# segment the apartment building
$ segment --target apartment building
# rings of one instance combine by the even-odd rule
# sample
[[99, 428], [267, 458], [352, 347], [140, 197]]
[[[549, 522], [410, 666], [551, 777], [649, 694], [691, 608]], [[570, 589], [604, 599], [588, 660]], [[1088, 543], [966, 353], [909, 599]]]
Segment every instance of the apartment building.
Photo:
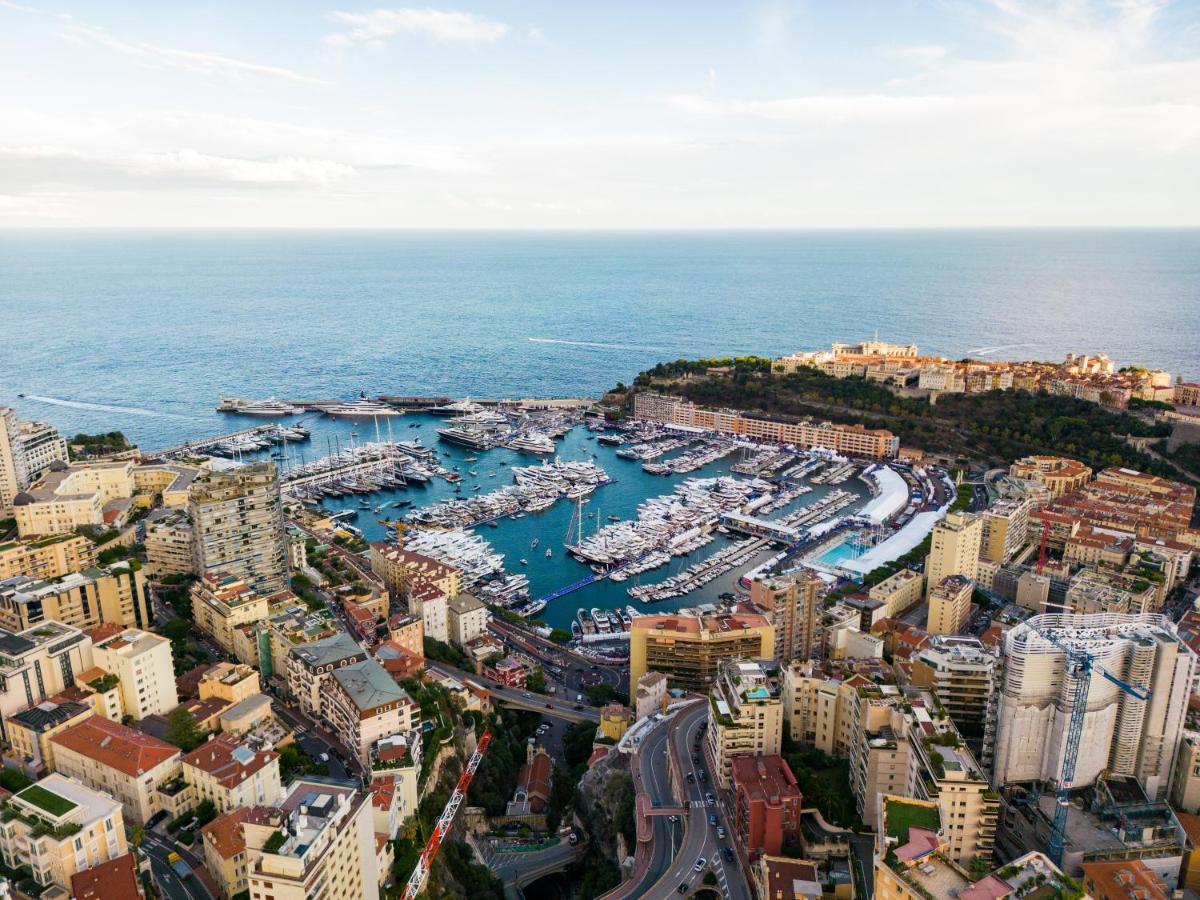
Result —
[[174, 575], [194, 574], [195, 570], [195, 554], [193, 529], [185, 511], [172, 509], [164, 514], [153, 514], [146, 524], [144, 541], [147, 570], [152, 577], [159, 579]]
[[173, 810], [168, 794], [159, 790], [179, 774], [181, 751], [170, 744], [100, 716], [93, 716], [53, 737], [55, 764], [59, 773], [77, 779], [92, 789], [109, 794], [121, 803], [125, 819], [133, 824], [143, 824], [163, 809]]
[[1188, 730], [1183, 732], [1180, 741], [1169, 793], [1170, 802], [1178, 809], [1194, 815], [1200, 812], [1200, 732]]
[[985, 767], [991, 759], [999, 667], [996, 656], [984, 648], [978, 639], [966, 636], [936, 638], [912, 657], [909, 675], [912, 685], [932, 692], [963, 736], [981, 750]]
[[196, 479], [191, 488], [188, 512], [194, 536], [195, 572], [202, 576], [218, 573], [240, 579], [260, 594], [267, 595], [283, 590], [288, 586], [287, 556], [281, 497], [274, 463], [264, 460], [224, 472], [207, 472]]
[[339, 633], [331, 637], [292, 647], [288, 656], [286, 673], [288, 692], [298, 703], [301, 709], [307, 716], [328, 721], [329, 684], [333, 672], [337, 669], [364, 661], [368, 658], [366, 651], [346, 633]]
[[754, 440], [789, 444], [806, 448], [821, 447], [848, 455], [876, 458], [893, 457], [899, 449], [899, 440], [890, 431], [808, 420], [792, 423], [746, 416], [733, 410], [708, 410], [678, 398], [640, 392], [634, 397], [634, 417], [638, 419], [741, 436]]
[[652, 715], [663, 712], [664, 702], [667, 696], [667, 677], [660, 672], [648, 672], [636, 682], [635, 705], [635, 719], [640, 720]]
[[364, 766], [369, 764], [371, 748], [382, 738], [411, 730], [419, 716], [417, 705], [376, 659], [366, 660], [334, 669], [329, 680], [329, 699], [325, 718], [344, 745], [354, 751]]
[[983, 528], [982, 520], [978, 515], [962, 512], [949, 512], [943, 520], [935, 524], [931, 536], [931, 548], [926, 560], [925, 572], [928, 597], [944, 578], [957, 575], [972, 581], [976, 579]]
[[277, 804], [282, 795], [278, 753], [268, 750], [256, 749], [244, 743], [236, 735], [221, 733], [212, 738], [181, 758], [183, 777], [193, 790], [195, 802], [211, 801], [219, 813], [227, 813], [239, 808]]
[[141, 506], [150, 506], [157, 502], [167, 509], [186, 509], [189, 502], [192, 484], [206, 471], [202, 467], [171, 462], [173, 463], [149, 463], [136, 466], [133, 471], [134, 495]]
[[710, 692], [712, 711], [706, 741], [715, 779], [721, 787], [729, 789], [731, 781], [733, 758], [741, 756], [777, 755], [781, 749], [783, 722], [783, 703], [779, 665], [773, 660], [729, 660], [721, 663], [718, 677]]
[[[434, 585], [443, 596], [456, 596], [462, 592], [462, 575], [461, 571], [422, 554], [407, 550], [397, 545], [374, 541], [370, 546], [371, 570], [381, 579], [394, 598], [400, 600], [407, 598], [410, 588], [417, 582], [428, 582]], [[410, 603], [410, 612], [414, 615], [421, 615], [421, 610]]]
[[671, 615], [634, 616], [630, 634], [630, 682], [634, 683], [649, 670], [667, 674], [672, 686], [686, 690], [706, 691], [716, 678], [719, 663], [724, 660], [774, 658], [774, 627], [766, 617], [758, 614], [700, 614], [682, 610]]
[[785, 760], [778, 755], [738, 756], [733, 759], [731, 771], [734, 794], [734, 823], [742, 849], [752, 860], [763, 854], [779, 855], [785, 846], [800, 847], [802, 796], [793, 773]]
[[977, 855], [989, 860], [994, 850], [999, 810], [999, 795], [993, 792], [988, 779], [951, 720], [944, 713], [935, 697], [927, 692], [907, 692], [902, 695], [891, 685], [860, 689], [854, 743], [851, 756], [851, 784], [860, 813], [873, 817], [879, 812], [879, 799], [884, 796], [909, 797], [932, 804], [940, 813], [942, 842], [949, 857], [964, 864]]
[[81, 526], [119, 526], [123, 524], [132, 506], [133, 482], [131, 461], [69, 464], [55, 460], [44, 475], [12, 499], [13, 513], [21, 537], [57, 534], [72, 531]]
[[171, 644], [169, 640], [152, 633], [136, 629], [128, 629], [93, 646], [93, 656], [96, 666], [117, 677], [124, 713], [138, 720], [151, 715], [166, 715], [179, 704], [175, 680]]
[[248, 891], [248, 873], [261, 853], [264, 846], [284, 821], [283, 813], [279, 809], [271, 807], [237, 808], [228, 813], [218, 816], [201, 828], [205, 869], [210, 873], [226, 899]]
[[750, 598], [754, 605], [769, 612], [775, 631], [775, 658], [784, 663], [797, 659], [801, 660], [814, 658], [820, 655], [821, 600], [826, 585], [814, 571], [805, 570], [792, 575], [772, 577], [759, 577], [752, 580]]
[[823, 670], [814, 663], [795, 661], [783, 669], [783, 683], [782, 690], [785, 726], [792, 741], [811, 746], [831, 756], [845, 757], [849, 755], [853, 734], [853, 708], [856, 698], [856, 688], [872, 686], [872, 682], [857, 673], [841, 671], [834, 673]]
[[92, 640], [79, 629], [56, 622], [47, 622], [21, 632], [12, 632], [0, 629], [0, 728], [7, 740], [7, 720], [20, 711], [39, 704], [73, 686], [78, 675], [94, 668]]
[[232, 704], [240, 703], [261, 693], [259, 675], [255, 669], [248, 665], [223, 662], [215, 665], [203, 674], [197, 685], [199, 699], [218, 698]]
[[78, 780], [54, 773], [8, 798], [8, 811], [0, 827], [0, 853], [10, 870], [28, 866], [35, 881], [44, 888], [53, 885], [70, 891], [72, 877], [78, 873], [117, 858], [128, 852], [121, 805], [103, 792], [91, 789]]
[[142, 628], [150, 625], [148, 595], [142, 565], [134, 559], [113, 563], [109, 568], [90, 568], [82, 572], [73, 572], [48, 582], [21, 576], [0, 582], [0, 626], [13, 631], [25, 630], [47, 620], [61, 622], [84, 630], [103, 624], [111, 624]]
[[95, 567], [96, 562], [96, 552], [94, 543], [81, 535], [68, 533], [27, 540], [19, 539], [0, 544], [0, 582], [20, 576], [44, 582]]
[[372, 748], [370, 762], [371, 781], [370, 787], [373, 797], [375, 832], [394, 837], [402, 823], [411, 815], [416, 813], [419, 802], [419, 778], [422, 762], [422, 742], [420, 732], [414, 730], [382, 739]]
[[112, 897], [123, 897], [132, 900], [142, 900], [145, 896], [145, 891], [138, 877], [138, 870], [134, 854], [130, 852], [94, 867], [78, 872], [72, 877], [70, 888], [73, 900], [105, 900]]
[[231, 572], [207, 571], [190, 588], [194, 621], [197, 626], [211, 635], [219, 646], [229, 654], [236, 654], [237, 637], [235, 633], [240, 626], [255, 624], [267, 618], [270, 610], [269, 597], [257, 591], [249, 582]]
[[1153, 691], [1147, 701], [1129, 695], [1095, 670], [1092, 675], [1074, 779], [1076, 788], [1093, 784], [1101, 772], [1132, 776], [1152, 799], [1164, 797], [1169, 786], [1197, 667], [1197, 656], [1177, 635], [1174, 624], [1164, 616], [1105, 613], [1096, 615], [1039, 615], [1006, 631], [1003, 640], [1004, 676], [999, 694], [994, 775], [997, 787], [1013, 783], [1055, 783], [1061, 770], [1068, 726], [1075, 695], [1075, 679], [1067, 674], [1066, 648], [1078, 648], [1091, 654], [1096, 665], [1131, 685]]
[[919, 604], [925, 595], [925, 574], [906, 568], [898, 571], [869, 589], [868, 597], [884, 604], [886, 618], [894, 618]]
[[1052, 896], [1083, 896], [1079, 883], [1064, 874], [1042, 852], [1027, 852], [1005, 865], [987, 874], [969, 873], [968, 869], [947, 854], [947, 842], [943, 834], [942, 817], [936, 805], [910, 798], [887, 796], [880, 805], [874, 856], [874, 897], [879, 900], [1004, 900], [1008, 898]]
[[1052, 497], [1056, 498], [1079, 489], [1086, 485], [1093, 471], [1085, 465], [1075, 460], [1059, 457], [1040, 455], [1026, 457], [1011, 464], [1008, 472], [1011, 477], [1030, 480], [1045, 486]]
[[462, 647], [486, 632], [489, 615], [487, 608], [479, 599], [469, 593], [460, 593], [448, 599], [446, 604], [447, 628], [449, 642]]
[[318, 895], [327, 900], [378, 900], [380, 878], [370, 795], [356, 790], [353, 782], [340, 783], [296, 779], [280, 806], [283, 817], [279, 826], [262, 847], [261, 852], [249, 867], [247, 885], [252, 899], [303, 900]]
[[942, 577], [933, 587], [928, 595], [927, 631], [932, 635], [955, 635], [964, 631], [970, 619], [971, 602], [974, 588], [972, 580], [959, 574]]
[[5, 763], [19, 769], [32, 778], [38, 778], [55, 771], [51, 738], [94, 714], [91, 706], [66, 699], [59, 703], [49, 700], [7, 718], [9, 748], [3, 754]]
[[1030, 514], [1034, 507], [1033, 501], [1025, 496], [999, 499], [981, 514], [982, 523], [981, 542], [979, 556], [992, 563], [1002, 563], [1007, 561], [1028, 542]]
[[0, 407], [0, 518], [10, 518], [14, 513], [13, 501], [18, 493], [25, 490], [55, 463], [67, 464], [69, 458], [66, 443], [51, 425], [20, 420], [12, 408]]
[[256, 636], [258, 644], [258, 664], [261, 675], [268, 683], [276, 678], [286, 681], [288, 656], [295, 646], [314, 642], [335, 636], [341, 630], [329, 609], [313, 611], [287, 591], [280, 595], [281, 599], [270, 606], [268, 618], [258, 623], [256, 627]]

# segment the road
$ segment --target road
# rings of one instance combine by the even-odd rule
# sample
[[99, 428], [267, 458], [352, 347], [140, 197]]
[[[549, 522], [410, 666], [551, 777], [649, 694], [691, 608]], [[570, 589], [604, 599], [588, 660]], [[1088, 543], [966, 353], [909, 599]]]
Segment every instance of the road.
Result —
[[179, 852], [185, 861], [191, 868], [196, 869], [200, 861], [184, 847], [176, 846], [175, 842], [147, 829], [140, 846], [150, 858], [152, 874], [164, 897], [174, 900], [212, 900], [213, 896], [198, 875], [194, 874], [186, 879], [181, 879], [166, 860], [170, 852]]
[[[683, 833], [683, 823], [677, 820], [673, 822], [666, 816], [652, 816], [650, 820], [652, 832], [648, 860], [637, 866], [631, 878], [604, 896], [604, 900], [630, 900], [645, 896], [663, 876], [675, 859]], [[670, 718], [656, 726], [645, 735], [634, 754], [631, 766], [635, 779], [635, 790], [639, 796], [644, 796], [652, 807], [671, 807], [679, 805], [671, 786], [667, 760]]]
[[[735, 855], [732, 862], [726, 861], [719, 851], [725, 847], [733, 847], [733, 842], [724, 809], [720, 804], [707, 805], [705, 793], [715, 793], [711, 778], [704, 783], [697, 776], [693, 782], [684, 781], [678, 788], [684, 794], [680, 799], [688, 806], [686, 831], [682, 848], [663, 876], [644, 896], [652, 900], [667, 900], [678, 895], [678, 887], [684, 883], [692, 890], [702, 885], [705, 874], [710, 871], [716, 876], [720, 895], [727, 900], [754, 900]], [[697, 744], [701, 744], [702, 729], [708, 721], [709, 703], [699, 703], [674, 715], [669, 730], [669, 749], [680, 772], [694, 772], [699, 768], [692, 765], [691, 756]], [[724, 828], [727, 836], [724, 840], [718, 840], [716, 827], [709, 824], [709, 815], [716, 816], [717, 825]], [[701, 857], [707, 861], [701, 871], [696, 871], [695, 866]]]
[[503, 687], [474, 674], [443, 663], [427, 660], [427, 667], [460, 680], [469, 679], [474, 683], [488, 689], [491, 693], [493, 701], [514, 708], [529, 710], [575, 722], [599, 722], [600, 715], [598, 710], [585, 706], [581, 709], [576, 709], [577, 704], [570, 700], [563, 700], [514, 688]]
[[[593, 660], [543, 638], [527, 630], [498, 619], [493, 618], [489, 624], [490, 630], [507, 644], [520, 650], [544, 665], [561, 669], [567, 678], [567, 686], [581, 694], [589, 683], [606, 684], [619, 693], [628, 693], [628, 669], [619, 667], [599, 664]], [[599, 681], [583, 680], [584, 673], [594, 673]]]
[[524, 888], [538, 879], [567, 868], [584, 849], [584, 844], [571, 845], [567, 839], [561, 839], [557, 844], [541, 850], [522, 852], [503, 852], [495, 848], [488, 839], [484, 838], [473, 840], [486, 867], [490, 870], [510, 889]]

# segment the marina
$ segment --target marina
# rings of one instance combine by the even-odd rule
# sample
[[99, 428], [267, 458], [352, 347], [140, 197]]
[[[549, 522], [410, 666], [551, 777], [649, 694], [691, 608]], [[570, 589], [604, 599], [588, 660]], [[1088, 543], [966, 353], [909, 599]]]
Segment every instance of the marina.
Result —
[[[407, 407], [403, 416], [367, 421], [311, 414], [279, 423], [311, 431], [303, 443], [272, 444], [243, 454], [245, 459], [276, 457], [285, 493], [294, 500], [340, 515], [340, 528], [371, 541], [403, 536], [406, 547], [464, 569], [470, 589], [487, 602], [575, 633], [585, 644], [622, 642], [619, 628], [583, 634], [577, 611], [667, 610], [715, 600], [735, 589], [737, 577], [779, 552], [774, 537], [740, 533], [722, 523], [726, 514], [747, 516], [804, 534], [809, 528], [853, 514], [853, 507], [870, 499], [869, 484], [852, 476], [862, 467], [851, 463], [840, 486], [814, 483], [809, 477], [846, 465], [846, 461], [821, 451], [753, 447], [702, 434], [672, 434], [660, 426], [631, 423], [610, 429], [571, 410], [530, 411], [452, 400], [436, 414]], [[545, 435], [553, 444], [554, 454], [515, 448], [516, 433]], [[643, 463], [700, 462], [704, 472], [646, 471]], [[251, 414], [226, 413], [225, 421], [246, 423], [245, 433], [272, 427]], [[486, 439], [454, 442], [437, 432], [454, 428]], [[571, 551], [581, 545], [594, 553], [590, 559]]]

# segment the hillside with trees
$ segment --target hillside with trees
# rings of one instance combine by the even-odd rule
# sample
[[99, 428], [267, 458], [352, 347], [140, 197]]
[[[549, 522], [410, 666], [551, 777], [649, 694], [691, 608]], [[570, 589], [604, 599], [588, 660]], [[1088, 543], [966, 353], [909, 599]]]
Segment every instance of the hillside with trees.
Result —
[[1121, 464], [1177, 480], [1179, 469], [1136, 448], [1130, 439], [1147, 439], [1156, 443], [1169, 434], [1169, 425], [1148, 422], [1139, 416], [1068, 397], [1014, 390], [942, 395], [933, 406], [923, 397], [900, 396], [883, 386], [859, 377], [836, 379], [814, 369], [790, 374], [772, 374], [757, 356], [727, 361], [733, 368], [727, 373], [713, 373], [717, 360], [679, 361], [660, 364], [636, 377], [633, 390], [656, 390], [679, 395], [702, 406], [731, 408], [785, 420], [810, 417], [889, 430], [899, 436], [901, 444], [999, 465], [1025, 455], [1042, 453], [1072, 456], [1097, 469]]

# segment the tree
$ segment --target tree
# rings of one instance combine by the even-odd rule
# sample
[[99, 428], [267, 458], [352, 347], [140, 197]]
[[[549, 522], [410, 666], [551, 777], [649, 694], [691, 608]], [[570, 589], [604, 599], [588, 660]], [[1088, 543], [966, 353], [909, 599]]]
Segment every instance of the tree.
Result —
[[132, 846], [137, 847], [141, 845], [145, 832], [144, 826], [140, 825], [134, 825], [131, 831], [129, 842]]
[[169, 714], [165, 736], [166, 741], [178, 747], [186, 753], [191, 751], [203, 743], [205, 735], [199, 727], [194, 716], [184, 706], [179, 706]]
[[592, 685], [586, 689], [586, 695], [590, 704], [596, 706], [600, 706], [612, 702], [617, 699], [617, 694], [614, 688], [606, 684]]
[[553, 628], [549, 636], [550, 640], [561, 645], [566, 645], [571, 639], [571, 633], [561, 628]]
[[540, 694], [546, 694], [546, 681], [543, 669], [539, 666], [529, 673], [526, 679], [526, 687], [529, 691]]

